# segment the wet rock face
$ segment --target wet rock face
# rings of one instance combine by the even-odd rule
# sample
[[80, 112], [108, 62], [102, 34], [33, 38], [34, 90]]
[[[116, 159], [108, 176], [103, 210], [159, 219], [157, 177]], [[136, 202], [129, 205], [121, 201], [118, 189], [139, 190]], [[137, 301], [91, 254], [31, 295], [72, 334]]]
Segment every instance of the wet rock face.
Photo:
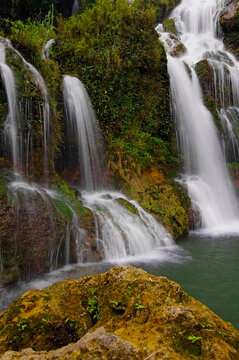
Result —
[[[57, 268], [66, 264], [66, 253], [69, 252], [69, 258], [67, 262], [72, 263], [76, 263], [78, 253], [82, 253], [82, 262], [97, 261], [102, 260], [103, 255], [98, 247], [96, 243], [94, 219], [93, 215], [90, 210], [83, 207], [80, 202], [76, 201], [73, 203], [63, 197], [56, 198], [51, 198], [43, 188], [32, 183], [33, 184], [14, 185], [14, 177], [11, 171], [3, 170], [0, 173], [0, 247], [1, 251], [0, 270], [0, 288], [13, 283], [20, 279], [31, 278], [39, 274], [44, 273]], [[76, 244], [77, 235], [73, 217], [73, 208], [80, 224], [82, 231], [81, 241]]]
[[[222, 124], [216, 108], [220, 108], [220, 89], [215, 89], [214, 77], [214, 73], [213, 69], [208, 60], [204, 59], [206, 60], [202, 60], [196, 64], [195, 69], [196, 73], [197, 73], [204, 97], [204, 102], [207, 107], [212, 114], [214, 119], [215, 124], [219, 130], [222, 130]], [[229, 93], [230, 89], [228, 89]], [[217, 96], [214, 95], [217, 94]], [[229, 103], [228, 106], [230, 105]]]
[[11, 359], [116, 359], [116, 360], [153, 358], [158, 359], [187, 360], [195, 359], [204, 360], [235, 360], [239, 358], [239, 333], [230, 323], [226, 323], [206, 307], [185, 293], [180, 286], [164, 277], [158, 277], [148, 274], [142, 270], [127, 266], [114, 268], [106, 273], [87, 277], [77, 280], [67, 280], [53, 285], [41, 291], [31, 290], [13, 302], [0, 316], [0, 350], [2, 354], [7, 351], [1, 358], [5, 360]]
[[223, 32], [223, 40], [225, 45], [228, 49], [229, 50], [235, 54], [238, 59], [239, 59], [239, 1], [231, 1], [224, 9], [221, 13], [219, 23], [220, 21], [221, 28]]
[[148, 169], [143, 171], [139, 163], [125, 154], [119, 153], [116, 159], [109, 155], [108, 168], [109, 177], [113, 180], [114, 187], [121, 190], [131, 198], [135, 199], [145, 210], [151, 214], [173, 235], [174, 239], [178, 239], [179, 237], [188, 233], [188, 210], [190, 206], [190, 199], [182, 189], [174, 182], [167, 179], [163, 171], [154, 166]]
[[67, 220], [51, 206], [45, 203], [39, 194], [35, 193], [23, 193], [13, 194], [8, 188], [6, 184], [2, 184], [0, 194], [0, 205], [1, 263], [0, 286], [4, 286], [16, 282], [20, 277], [22, 278], [48, 271], [53, 264], [55, 260], [60, 264], [63, 259], [60, 260], [61, 254], [57, 261], [55, 255], [59, 247], [59, 253], [64, 253], [64, 241], [62, 241], [63, 249], [60, 244], [64, 236], [67, 224]]
[[237, 1], [231, 1], [224, 9], [221, 13], [220, 20], [221, 27], [222, 25], [224, 29], [228, 28], [229, 29], [232, 27], [236, 28], [237, 26], [237, 24], [235, 24], [235, 17], [237, 14], [239, 7], [239, 2]]
[[170, 53], [171, 56], [175, 57], [179, 57], [183, 55], [186, 51], [186, 49], [184, 45], [185, 44], [182, 44], [178, 38], [176, 40], [175, 38], [172, 49]]

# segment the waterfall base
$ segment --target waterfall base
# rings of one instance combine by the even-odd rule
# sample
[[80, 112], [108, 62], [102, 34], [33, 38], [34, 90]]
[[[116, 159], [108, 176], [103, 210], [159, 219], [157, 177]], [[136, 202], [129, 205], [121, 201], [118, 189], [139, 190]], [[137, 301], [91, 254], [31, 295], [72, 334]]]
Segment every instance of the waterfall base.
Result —
[[[221, 236], [228, 236], [235, 235], [239, 234], [239, 221], [236, 217], [232, 218], [230, 212], [228, 217], [224, 216], [219, 212], [217, 207], [213, 201], [212, 196], [211, 190], [207, 183], [203, 179], [198, 176], [189, 176], [183, 175], [175, 180], [187, 189], [188, 194], [192, 200], [192, 205], [197, 213], [197, 225], [196, 223], [192, 232], [199, 235], [216, 237]], [[222, 198], [221, 200], [223, 203], [223, 194], [221, 194]], [[198, 218], [202, 219], [198, 221]]]

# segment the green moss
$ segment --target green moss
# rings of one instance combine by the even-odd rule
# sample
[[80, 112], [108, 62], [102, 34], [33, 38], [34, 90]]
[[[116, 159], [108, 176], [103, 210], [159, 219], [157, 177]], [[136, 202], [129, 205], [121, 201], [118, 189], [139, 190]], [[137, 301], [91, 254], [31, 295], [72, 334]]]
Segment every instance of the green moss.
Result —
[[54, 183], [54, 187], [61, 192], [64, 197], [68, 200], [73, 203], [75, 203], [77, 202], [76, 193], [73, 189], [70, 189], [66, 182], [57, 174], [56, 173]]
[[196, 64], [195, 69], [196, 72], [199, 78], [200, 84], [201, 84], [204, 96], [204, 102], [207, 107], [213, 116], [216, 125], [220, 131], [223, 131], [221, 120], [218, 113], [217, 109], [220, 108], [220, 100], [219, 98], [215, 98], [215, 93], [219, 94], [220, 94], [220, 89], [217, 89], [216, 93], [215, 91], [214, 84], [214, 75], [212, 67], [210, 65], [207, 60], [203, 60]]
[[134, 1], [133, 6], [145, 10], [149, 8], [154, 9], [155, 15], [155, 23], [162, 23], [163, 21], [169, 14], [178, 3], [180, 1], [176, 0], [159, 0], [161, 1], [153, 0], [138, 0]]
[[215, 122], [218, 128], [222, 131], [223, 131], [223, 128], [222, 123], [217, 110], [215, 102], [213, 99], [206, 99], [205, 103], [207, 107], [213, 116]]
[[0, 197], [2, 197], [6, 195], [7, 193], [7, 189], [4, 185], [0, 185]]
[[166, 32], [172, 33], [176, 35], [176, 29], [175, 24], [173, 19], [165, 19], [163, 22], [163, 26]]
[[66, 201], [58, 199], [53, 199], [53, 201], [55, 204], [58, 210], [63, 213], [66, 217], [68, 221], [71, 221], [73, 216], [72, 210], [71, 210], [69, 206], [66, 202]]
[[126, 208], [128, 210], [135, 215], [137, 215], [138, 217], [138, 214], [139, 216], [138, 211], [135, 206], [126, 200], [122, 198], [117, 200], [119, 204]]
[[[190, 199], [178, 185], [174, 182], [165, 177], [165, 167], [162, 167], [161, 170], [153, 166], [145, 171], [134, 158], [118, 153], [119, 157], [115, 159], [111, 158], [108, 165], [111, 170], [114, 177], [114, 186], [125, 192], [129, 198], [135, 199], [144, 209], [150, 213], [172, 233], [175, 239], [188, 233], [188, 210], [190, 206]], [[167, 176], [172, 175], [172, 167], [168, 172]]]

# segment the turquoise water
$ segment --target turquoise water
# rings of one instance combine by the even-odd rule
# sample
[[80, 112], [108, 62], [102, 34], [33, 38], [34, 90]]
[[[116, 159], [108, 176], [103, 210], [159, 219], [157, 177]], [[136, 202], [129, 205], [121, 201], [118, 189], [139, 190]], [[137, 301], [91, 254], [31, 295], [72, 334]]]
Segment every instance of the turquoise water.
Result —
[[178, 246], [170, 248], [160, 249], [156, 251], [149, 257], [140, 260], [130, 259], [125, 259], [116, 263], [103, 263], [80, 266], [67, 267], [30, 282], [25, 283], [21, 283], [11, 289], [5, 289], [0, 291], [0, 311], [8, 306], [11, 301], [25, 291], [31, 288], [42, 288], [65, 278], [75, 278], [106, 271], [114, 266], [128, 264], [142, 268], [152, 274], [165, 276], [181, 284], [182, 288], [192, 296], [205, 304], [218, 315], [226, 321], [231, 322], [235, 327], [239, 329], [239, 263], [238, 259], [239, 251], [239, 237], [217, 238], [212, 238], [200, 237], [196, 235], [191, 235], [179, 241]]
[[239, 253], [239, 237], [227, 238], [200, 238], [195, 235], [191, 235], [180, 242], [180, 245], [191, 258], [180, 263], [162, 264], [157, 266], [148, 264], [143, 265], [145, 270], [156, 275], [163, 275], [181, 284], [182, 288], [198, 300], [205, 304], [218, 315], [225, 320], [230, 322], [239, 329], [239, 261], [238, 257]]

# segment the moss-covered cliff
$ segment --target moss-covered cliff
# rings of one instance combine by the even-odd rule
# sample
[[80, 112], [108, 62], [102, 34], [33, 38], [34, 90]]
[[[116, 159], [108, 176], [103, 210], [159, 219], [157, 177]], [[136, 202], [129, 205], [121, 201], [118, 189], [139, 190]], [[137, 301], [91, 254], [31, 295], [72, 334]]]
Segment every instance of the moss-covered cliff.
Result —
[[20, 351], [25, 348], [33, 348], [35, 352], [30, 349], [18, 353], [10, 351], [3, 355], [1, 359], [94, 359], [115, 359], [119, 360], [152, 358], [156, 359], [187, 360], [199, 359], [204, 360], [236, 360], [239, 356], [239, 335], [238, 331], [218, 317], [204, 305], [195, 300], [182, 290], [180, 286], [164, 277], [158, 277], [148, 274], [144, 271], [127, 266], [113, 269], [106, 273], [87, 277], [77, 280], [63, 281], [41, 291], [33, 290], [29, 291], [13, 302], [6, 311], [0, 314], [0, 353], [9, 350]]

